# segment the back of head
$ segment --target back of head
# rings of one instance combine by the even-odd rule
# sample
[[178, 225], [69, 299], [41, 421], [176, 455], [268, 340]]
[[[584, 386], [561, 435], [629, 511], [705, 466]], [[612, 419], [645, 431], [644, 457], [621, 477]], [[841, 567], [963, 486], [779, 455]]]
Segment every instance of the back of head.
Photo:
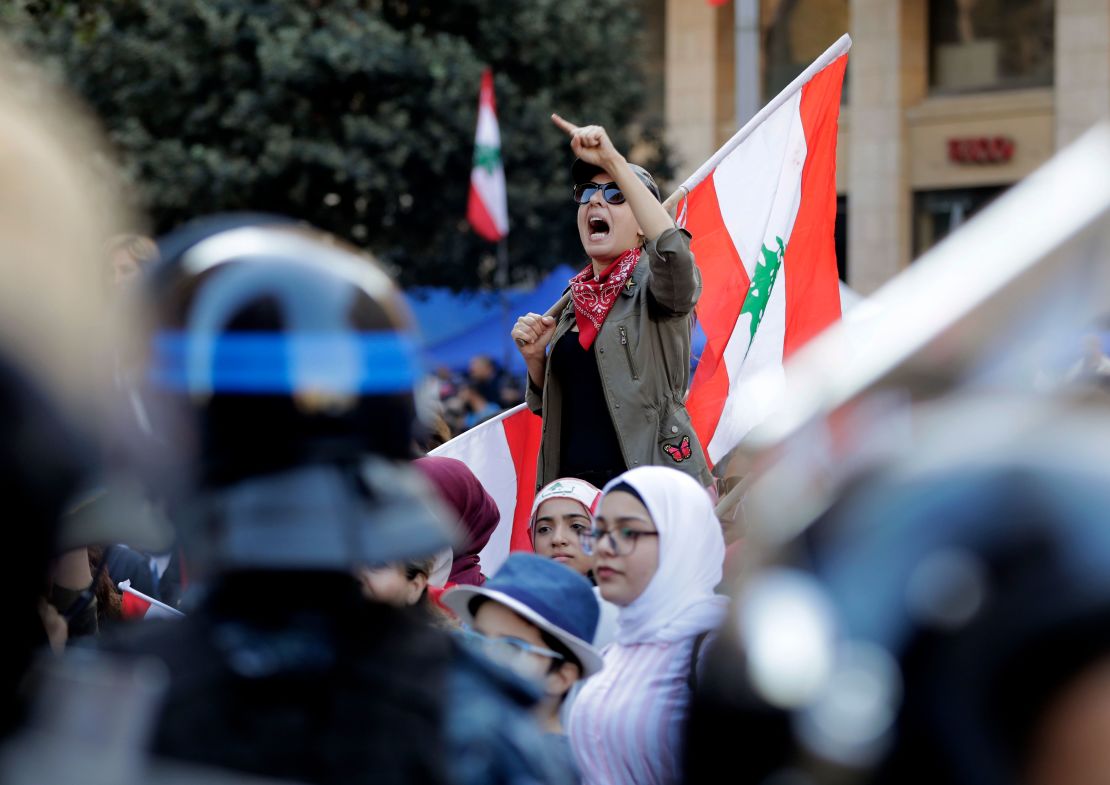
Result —
[[152, 342], [151, 384], [180, 411], [184, 411], [199, 435], [195, 456], [203, 486], [211, 487], [312, 462], [337, 462], [374, 454], [396, 459], [411, 457], [417, 360], [415, 328], [402, 295], [383, 270], [367, 257], [347, 247], [334, 238], [271, 216], [221, 216], [198, 221], [160, 241], [161, 260], [147, 282], [156, 327]]
[[160, 241], [160, 258], [144, 284], [153, 323], [147, 376], [158, 429], [176, 445], [186, 445], [185, 463], [195, 470], [197, 493], [181, 516], [194, 556], [210, 569], [345, 569], [357, 564], [375, 564], [428, 555], [451, 541], [420, 477], [399, 462], [410, 455], [415, 417], [414, 391], [418, 368], [413, 322], [400, 291], [374, 261], [329, 236], [272, 216], [215, 216], [189, 225]]
[[[456, 515], [462, 537], [456, 552], [456, 557], [473, 556], [472, 566], [476, 568], [478, 555], [486, 545], [500, 521], [500, 512], [496, 502], [466, 464], [456, 459], [438, 456], [426, 456], [415, 461], [414, 465], [438, 491], [440, 497]], [[463, 566], [459, 565], [457, 569], [453, 570], [451, 580], [457, 582]]]

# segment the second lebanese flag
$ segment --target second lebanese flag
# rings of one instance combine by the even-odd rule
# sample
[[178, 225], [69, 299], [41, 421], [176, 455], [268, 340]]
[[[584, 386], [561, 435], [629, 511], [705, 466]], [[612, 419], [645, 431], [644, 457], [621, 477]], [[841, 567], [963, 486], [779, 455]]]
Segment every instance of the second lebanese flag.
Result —
[[508, 235], [508, 220], [506, 186], [501, 156], [501, 143], [494, 96], [494, 86], [492, 72], [487, 67], [482, 75], [473, 162], [468, 199], [467, 219], [474, 231], [488, 241], [496, 242]]
[[692, 385], [687, 407], [711, 464], [717, 462], [776, 407], [784, 385], [783, 360], [841, 315], [834, 233], [836, 210], [836, 142], [841, 88], [850, 40], [845, 37], [782, 93], [689, 181], [685, 225], [693, 236], [692, 247], [704, 284], [696, 312], [707, 339]]
[[537, 464], [542, 433], [542, 419], [530, 411], [525, 404], [520, 404], [455, 437], [432, 451], [430, 455], [454, 458], [464, 462], [496, 502], [501, 514], [501, 522], [480, 555], [483, 574], [492, 575], [511, 551], [532, 549], [528, 524], [535, 491]]

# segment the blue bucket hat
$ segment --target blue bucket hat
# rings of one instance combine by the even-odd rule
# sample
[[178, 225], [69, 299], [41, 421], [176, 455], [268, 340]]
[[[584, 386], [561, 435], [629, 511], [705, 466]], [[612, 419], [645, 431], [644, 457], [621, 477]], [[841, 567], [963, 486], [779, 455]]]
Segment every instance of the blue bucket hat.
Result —
[[482, 586], [457, 586], [444, 593], [440, 601], [470, 627], [475, 622], [470, 610], [471, 601], [477, 597], [484, 597], [503, 605], [533, 625], [557, 639], [571, 651], [581, 664], [583, 679], [602, 669], [603, 661], [599, 653], [589, 642], [595, 638], [600, 612], [598, 601], [588, 580], [565, 565], [530, 553], [513, 553], [494, 576]]

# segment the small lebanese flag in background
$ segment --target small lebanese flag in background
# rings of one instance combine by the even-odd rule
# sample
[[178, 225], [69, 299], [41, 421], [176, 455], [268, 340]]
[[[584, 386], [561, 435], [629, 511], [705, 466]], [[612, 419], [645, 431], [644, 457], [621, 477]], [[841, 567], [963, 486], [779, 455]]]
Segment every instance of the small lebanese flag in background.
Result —
[[845, 35], [769, 104], [684, 184], [690, 191], [685, 208], [685, 225], [692, 235], [692, 247], [704, 284], [696, 310], [707, 340], [693, 380], [687, 407], [711, 465], [722, 459], [754, 427], [778, 406], [785, 384], [783, 361], [841, 315], [834, 237], [836, 210], [836, 147], [841, 88], [851, 40]]
[[501, 143], [495, 103], [492, 71], [488, 67], [482, 74], [476, 135], [468, 201], [467, 220], [476, 233], [488, 241], [496, 242], [507, 236], [509, 228], [505, 179], [501, 156]]
[[122, 594], [121, 601], [121, 613], [123, 618], [129, 620], [185, 617], [184, 613], [166, 604], [132, 588], [129, 579], [116, 584]]
[[525, 404], [521, 404], [451, 439], [428, 454], [436, 456], [455, 458], [466, 464], [496, 502], [501, 514], [501, 522], [480, 555], [483, 574], [492, 575], [512, 550], [532, 550], [528, 524], [535, 491], [537, 464], [542, 433], [542, 419], [530, 411]]

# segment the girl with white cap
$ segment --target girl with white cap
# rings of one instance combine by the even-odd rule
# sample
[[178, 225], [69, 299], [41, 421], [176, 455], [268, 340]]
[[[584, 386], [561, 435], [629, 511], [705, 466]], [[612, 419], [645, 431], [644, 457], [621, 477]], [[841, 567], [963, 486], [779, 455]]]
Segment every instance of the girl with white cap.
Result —
[[600, 654], [590, 643], [594, 636], [598, 618], [598, 607], [588, 582], [571, 570], [534, 554], [516, 553], [509, 556], [496, 575], [482, 586], [457, 586], [444, 593], [443, 601], [468, 628], [467, 637], [492, 660], [534, 683], [543, 695], [532, 711], [569, 768], [573, 768], [573, 761], [563, 729], [561, 707], [576, 685], [597, 673], [604, 666]]
[[620, 607], [616, 641], [604, 649], [605, 668], [584, 684], [571, 710], [569, 733], [574, 756], [586, 783], [649, 785], [680, 782], [681, 741], [697, 664], [696, 651], [706, 634], [721, 625], [727, 600], [714, 592], [721, 579], [726, 546], [707, 491], [691, 476], [665, 467], [642, 467], [622, 474], [606, 485], [593, 529], [582, 539], [596, 555], [595, 573], [602, 596]]
[[[578, 478], [560, 478], [543, 487], [536, 496], [533, 504], [530, 522], [533, 549], [538, 555], [560, 562], [593, 581], [594, 556], [584, 553], [580, 537], [591, 529], [593, 516], [601, 499], [601, 491], [592, 484]], [[595, 586], [601, 613], [593, 644], [601, 649], [614, 639], [616, 631], [617, 607], [603, 599]]]

